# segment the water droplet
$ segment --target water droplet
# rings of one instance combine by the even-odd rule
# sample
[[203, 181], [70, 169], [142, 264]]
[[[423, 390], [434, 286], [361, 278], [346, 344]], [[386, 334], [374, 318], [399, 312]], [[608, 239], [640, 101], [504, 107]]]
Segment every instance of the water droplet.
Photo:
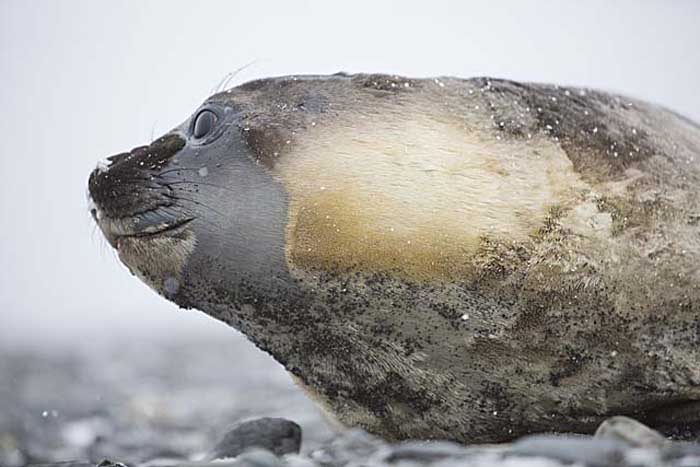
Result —
[[172, 277], [167, 277], [164, 282], [164, 286], [165, 292], [169, 295], [175, 295], [178, 291], [180, 286], [179, 282], [176, 278]]
[[202, 177], [206, 177], [208, 174], [208, 169], [207, 167], [203, 167], [198, 170], [198, 174]]

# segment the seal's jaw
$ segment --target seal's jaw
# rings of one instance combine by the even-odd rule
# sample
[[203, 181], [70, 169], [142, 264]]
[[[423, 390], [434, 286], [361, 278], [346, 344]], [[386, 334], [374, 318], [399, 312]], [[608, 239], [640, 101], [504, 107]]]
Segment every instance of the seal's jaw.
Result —
[[121, 237], [118, 242], [118, 254], [121, 261], [129, 268], [131, 272], [159, 294], [170, 299], [174, 299], [180, 289], [182, 282], [182, 272], [188, 258], [196, 246], [195, 236], [192, 230], [183, 225], [167, 232], [153, 235], [148, 237], [132, 236]]
[[195, 247], [194, 232], [189, 227], [194, 218], [182, 216], [176, 217], [159, 210], [150, 211], [127, 218], [109, 218], [100, 208], [94, 207], [90, 209], [97, 224], [112, 247], [116, 250], [121, 261], [133, 273], [158, 293], [168, 298], [174, 297], [180, 286], [180, 276], [187, 258]]

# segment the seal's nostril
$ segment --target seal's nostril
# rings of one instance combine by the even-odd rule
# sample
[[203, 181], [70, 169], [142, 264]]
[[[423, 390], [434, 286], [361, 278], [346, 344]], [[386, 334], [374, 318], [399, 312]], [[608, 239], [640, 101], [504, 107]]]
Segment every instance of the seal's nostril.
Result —
[[91, 207], [90, 212], [94, 220], [97, 221], [98, 219], [97, 214], [97, 210], [96, 208], [92, 208]]

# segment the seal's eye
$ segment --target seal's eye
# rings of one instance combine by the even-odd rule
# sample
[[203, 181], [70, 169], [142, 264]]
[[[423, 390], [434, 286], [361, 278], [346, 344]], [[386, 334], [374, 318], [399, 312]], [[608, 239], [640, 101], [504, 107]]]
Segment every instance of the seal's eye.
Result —
[[215, 113], [209, 110], [202, 110], [196, 117], [194, 122], [193, 131], [193, 136], [198, 139], [203, 138], [211, 132], [215, 125], [217, 121], [217, 117]]

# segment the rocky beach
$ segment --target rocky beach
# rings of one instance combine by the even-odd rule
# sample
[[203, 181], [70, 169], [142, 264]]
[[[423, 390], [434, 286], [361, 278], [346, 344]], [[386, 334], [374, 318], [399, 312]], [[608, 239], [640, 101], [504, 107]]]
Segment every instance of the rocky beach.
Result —
[[0, 466], [9, 467], [28, 465], [75, 466], [218, 466], [292, 467], [301, 466], [434, 466], [513, 467], [606, 466], [681, 467], [700, 466], [700, 445], [690, 442], [671, 441], [626, 418], [612, 422], [595, 437], [578, 435], [532, 435], [509, 444], [464, 446], [440, 441], [389, 444], [357, 429], [336, 433], [309, 399], [292, 382], [282, 368], [240, 336], [231, 332], [229, 336], [163, 339], [90, 339], [71, 346], [3, 346], [0, 361]]

